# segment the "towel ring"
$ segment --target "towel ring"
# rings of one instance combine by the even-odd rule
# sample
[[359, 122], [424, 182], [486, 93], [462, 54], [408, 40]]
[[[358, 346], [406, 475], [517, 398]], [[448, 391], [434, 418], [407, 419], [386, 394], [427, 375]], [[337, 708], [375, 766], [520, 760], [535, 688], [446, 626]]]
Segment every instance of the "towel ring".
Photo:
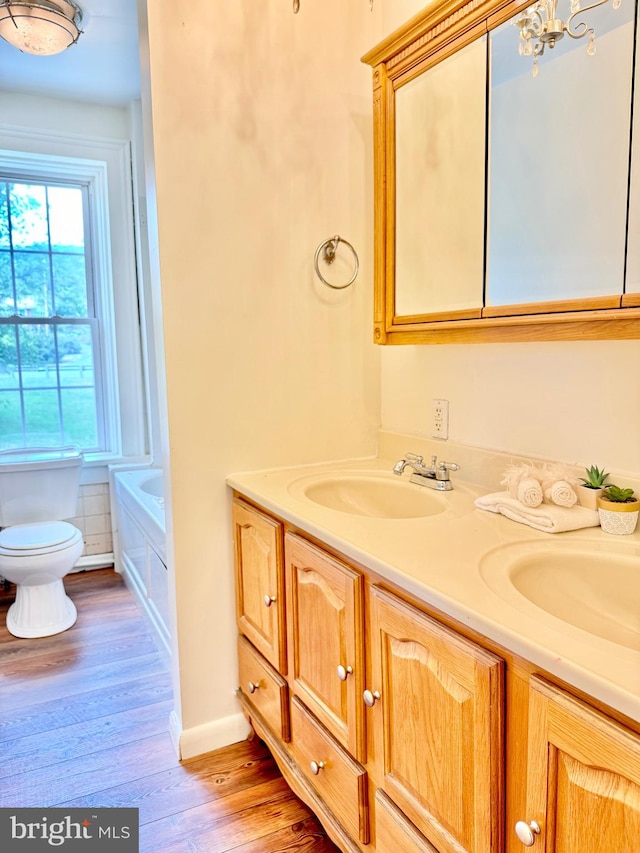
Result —
[[[358, 256], [354, 248], [350, 243], [336, 234], [334, 237], [327, 240], [320, 244], [317, 248], [314, 259], [314, 266], [316, 273], [321, 281], [327, 286], [333, 289], [344, 289], [350, 286], [355, 280], [359, 271], [359, 261]], [[354, 271], [352, 277], [344, 285], [335, 285], [327, 281], [323, 276], [319, 268], [319, 260], [321, 253], [323, 261], [329, 265], [334, 262], [339, 243], [342, 243], [350, 249], [354, 258]]]

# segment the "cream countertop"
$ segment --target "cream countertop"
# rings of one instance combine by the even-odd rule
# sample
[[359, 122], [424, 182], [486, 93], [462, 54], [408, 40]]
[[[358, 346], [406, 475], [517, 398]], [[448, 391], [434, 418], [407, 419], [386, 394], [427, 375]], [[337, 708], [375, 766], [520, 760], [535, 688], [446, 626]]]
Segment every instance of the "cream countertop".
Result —
[[[420, 599], [640, 723], [640, 652], [595, 636], [554, 617], [515, 592], [507, 581], [504, 596], [494, 593], [481, 575], [480, 565], [497, 547], [528, 542], [533, 550], [584, 544], [590, 554], [602, 550], [603, 557], [622, 546], [637, 561], [639, 582], [638, 617], [640, 623], [640, 533], [615, 538], [602, 532], [599, 527], [558, 534], [547, 534], [474, 507], [475, 496], [499, 489], [465, 483], [460, 472], [451, 475], [454, 489], [443, 496], [450, 507], [443, 513], [423, 518], [385, 519], [353, 515], [318, 505], [305, 497], [301, 489], [307, 479], [324, 472], [377, 471], [393, 476], [390, 471], [402, 452], [392, 457], [352, 461], [231, 475], [226, 484], [281, 518], [370, 569]], [[481, 459], [474, 453], [474, 463], [464, 466], [481, 480], [480, 468], [497, 470], [495, 465], [504, 465], [504, 457], [498, 453], [493, 460]], [[404, 449], [413, 451], [417, 441], [407, 438]], [[448, 461], [459, 461], [455, 456], [446, 448]]]

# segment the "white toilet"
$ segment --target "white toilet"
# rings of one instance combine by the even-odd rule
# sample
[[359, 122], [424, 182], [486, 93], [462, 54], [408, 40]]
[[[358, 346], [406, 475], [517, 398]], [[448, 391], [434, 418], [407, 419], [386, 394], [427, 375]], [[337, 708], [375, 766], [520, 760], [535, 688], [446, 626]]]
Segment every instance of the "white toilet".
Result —
[[0, 452], [0, 576], [16, 584], [16, 599], [8, 610], [6, 624], [10, 633], [19, 638], [36, 638], [60, 633], [73, 625], [77, 617], [76, 608], [65, 592], [62, 578], [73, 568], [83, 552], [83, 537], [81, 531], [62, 519], [75, 517], [76, 513], [82, 456], [78, 447], [71, 446], [59, 448], [30, 448]]

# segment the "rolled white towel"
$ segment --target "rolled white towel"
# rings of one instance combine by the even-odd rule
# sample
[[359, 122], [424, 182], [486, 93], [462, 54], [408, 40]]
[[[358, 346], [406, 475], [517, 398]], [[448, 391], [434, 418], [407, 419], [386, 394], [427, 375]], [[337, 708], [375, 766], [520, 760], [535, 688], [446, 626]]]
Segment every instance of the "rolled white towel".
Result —
[[520, 483], [524, 480], [531, 478], [540, 482], [541, 478], [539, 470], [531, 464], [527, 463], [523, 464], [509, 466], [505, 472], [501, 484], [505, 486], [513, 499], [519, 499]]
[[544, 492], [544, 496], [547, 501], [556, 505], [569, 508], [575, 505], [578, 500], [577, 495], [571, 484], [565, 480], [557, 480], [550, 485]]
[[524, 506], [532, 508], [538, 507], [543, 501], [543, 491], [540, 482], [536, 479], [532, 477], [524, 477], [519, 482], [517, 488], [517, 498]]

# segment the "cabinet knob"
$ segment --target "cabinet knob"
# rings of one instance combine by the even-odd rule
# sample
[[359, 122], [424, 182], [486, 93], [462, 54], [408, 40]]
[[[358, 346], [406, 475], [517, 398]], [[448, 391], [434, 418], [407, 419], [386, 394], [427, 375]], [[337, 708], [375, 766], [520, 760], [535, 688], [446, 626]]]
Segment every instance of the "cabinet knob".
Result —
[[529, 847], [533, 846], [535, 842], [535, 836], [541, 833], [539, 825], [534, 821], [527, 823], [524, 821], [518, 821], [515, 825], [515, 831], [518, 838], [524, 846]]
[[248, 684], [248, 689], [250, 694], [256, 693], [254, 692], [259, 689], [259, 683], [257, 683], [250, 681]]
[[342, 665], [338, 665], [337, 669], [337, 673], [338, 677], [341, 681], [346, 681], [348, 676], [353, 673], [353, 669], [350, 665], [346, 667]]
[[375, 691], [365, 690], [363, 693], [363, 699], [365, 703], [368, 707], [373, 707], [376, 701], [380, 699], [381, 695], [379, 691]]
[[271, 606], [276, 600], [276, 596], [273, 596], [265, 595], [263, 600], [264, 604], [267, 608]]
[[313, 775], [317, 776], [320, 772], [325, 766], [325, 763], [322, 761], [317, 762], [312, 760], [310, 763], [310, 768]]

